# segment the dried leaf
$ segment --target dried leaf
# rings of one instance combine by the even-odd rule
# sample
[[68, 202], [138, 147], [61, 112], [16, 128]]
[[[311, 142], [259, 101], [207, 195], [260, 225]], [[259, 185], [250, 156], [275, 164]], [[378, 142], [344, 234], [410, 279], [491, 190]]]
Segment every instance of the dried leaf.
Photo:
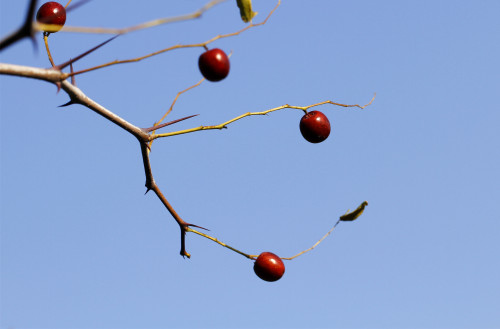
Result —
[[240, 14], [243, 21], [246, 23], [250, 22], [257, 13], [252, 10], [252, 5], [251, 0], [237, 0], [237, 4], [240, 10]]
[[348, 212], [340, 217], [340, 220], [343, 221], [353, 221], [359, 217], [363, 212], [368, 203], [367, 201], [364, 201], [360, 206], [353, 211], [352, 212]]

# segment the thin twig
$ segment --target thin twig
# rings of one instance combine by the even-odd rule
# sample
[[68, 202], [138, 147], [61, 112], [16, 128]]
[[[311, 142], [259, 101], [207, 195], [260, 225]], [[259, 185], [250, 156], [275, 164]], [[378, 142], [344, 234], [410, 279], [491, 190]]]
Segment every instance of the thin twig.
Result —
[[319, 245], [324, 239], [330, 235], [340, 222], [340, 220], [338, 220], [332, 228], [331, 228], [329, 232], [328, 232], [318, 241], [311, 247], [291, 257], [281, 257], [281, 259], [286, 260], [291, 260], [305, 253], [310, 251]]
[[186, 48], [206, 47], [209, 44], [219, 39], [236, 36], [249, 29], [253, 27], [264, 25], [268, 20], [281, 3], [281, 0], [279, 0], [276, 6], [269, 14], [263, 22], [256, 24], [251, 23], [244, 28], [236, 32], [222, 35], [218, 35], [206, 41], [201, 43], [184, 45], [181, 44], [173, 46], [136, 58], [124, 60], [116, 60], [93, 67], [75, 72], [74, 71], [73, 75], [81, 74], [118, 64], [122, 64], [138, 62], [143, 60], [172, 50]]
[[[118, 35], [132, 32], [157, 26], [172, 23], [193, 19], [198, 18], [205, 12], [216, 5], [228, 0], [214, 0], [202, 6], [203, 7], [192, 13], [179, 16], [156, 19], [133, 26], [124, 28], [112, 28], [90, 27], [79, 27], [65, 26], [58, 32], [84, 33], [99, 34], [114, 34]], [[33, 27], [38, 30], [44, 30], [51, 25], [38, 23]]]
[[168, 137], [205, 130], [213, 130], [227, 128], [227, 125], [246, 117], [260, 115], [265, 115], [272, 112], [277, 111], [284, 109], [296, 109], [301, 110], [305, 112], [310, 108], [327, 104], [348, 108], [356, 108], [363, 109], [371, 104], [377, 95], [375, 94], [369, 103], [362, 106], [358, 104], [351, 105], [338, 103], [329, 100], [314, 104], [306, 106], [293, 106], [288, 104], [274, 108], [265, 111], [257, 112], [249, 112], [241, 115], [218, 125], [208, 126], [201, 126], [183, 130], [155, 135], [151, 138], [153, 139]]
[[[340, 217], [334, 225], [321, 239], [317, 241], [314, 245], [307, 249], [302, 251], [295, 255], [290, 257], [280, 257], [281, 259], [286, 260], [292, 260], [312, 250], [318, 246], [322, 241], [332, 233], [341, 221], [345, 221], [345, 216], [350, 216], [350, 215], [358, 217], [361, 215], [365, 207], [368, 204], [365, 200], [356, 210], [350, 213], [348, 212]], [[254, 255], [248, 254], [237, 249], [221, 241], [216, 238], [209, 235], [187, 227], [186, 232], [191, 232], [197, 234], [206, 238], [218, 244], [250, 259], [256, 259], [259, 255]]]
[[[198, 86], [206, 79], [204, 78], [197, 83], [177, 93], [177, 94], [169, 108], [166, 112], [160, 119], [158, 122], [154, 123], [153, 128], [158, 126], [159, 127], [161, 123], [173, 109], [173, 108], [177, 101], [180, 96], [181, 95], [186, 92]], [[151, 136], [153, 136], [157, 133], [155, 128], [154, 130], [152, 130]], [[154, 139], [155, 138], [152, 138], [149, 145], [151, 149], [151, 146]]]
[[[259, 255], [254, 255], [248, 254], [237, 249], [221, 241], [216, 238], [209, 235], [187, 227], [186, 231], [194, 233], [204, 237], [218, 244], [250, 259], [256, 259]], [[330, 235], [341, 221], [340, 218], [331, 229], [318, 241], [311, 247], [291, 257], [280, 257], [281, 259], [286, 260], [292, 260], [312, 250], [318, 246], [324, 239]]]
[[159, 125], [168, 115], [173, 109], [173, 108], [177, 101], [179, 97], [179, 96], [188, 91], [197, 87], [204, 81], [205, 81], [205, 78], [204, 78], [200, 80], [200, 81], [193, 85], [179, 92], [178, 92], [171, 105], [167, 111], [158, 122], [155, 123], [154, 126]]
[[205, 234], [189, 227], [185, 231], [190, 232], [197, 234], [210, 240], [241, 255], [245, 256], [247, 258], [251, 259], [255, 259], [258, 257], [256, 256], [247, 254], [241, 251], [222, 242], [216, 238], [213, 237], [207, 234]]

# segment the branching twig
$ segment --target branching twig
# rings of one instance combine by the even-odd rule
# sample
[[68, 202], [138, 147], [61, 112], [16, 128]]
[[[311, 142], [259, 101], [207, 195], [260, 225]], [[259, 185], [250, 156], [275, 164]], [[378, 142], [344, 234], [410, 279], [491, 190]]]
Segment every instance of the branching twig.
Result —
[[145, 183], [147, 189], [146, 193], [151, 190], [154, 192], [174, 219], [175, 219], [178, 224], [180, 228], [181, 234], [181, 247], [180, 254], [184, 257], [190, 258], [190, 254], [186, 251], [185, 242], [185, 236], [186, 232], [192, 224], [185, 222], [175, 210], [163, 194], [158, 186], [154, 180], [150, 162], [149, 151], [147, 143], [141, 142], [141, 152], [143, 160], [146, 178], [146, 185]]
[[154, 126], [159, 125], [167, 116], [173, 109], [173, 108], [177, 101], [180, 96], [181, 95], [186, 92], [197, 87], [204, 81], [205, 81], [205, 78], [203, 78], [197, 83], [177, 93], [177, 94], [168, 110], [166, 112], [159, 121], [155, 123]]
[[0, 74], [20, 76], [33, 78], [55, 83], [60, 83], [61, 87], [69, 96], [72, 104], [80, 104], [85, 106], [135, 136], [140, 142], [146, 177], [146, 186], [148, 190], [153, 190], [158, 197], [179, 225], [181, 229], [182, 239], [181, 254], [188, 257], [190, 256], [186, 251], [184, 243], [184, 235], [187, 229], [191, 224], [185, 222], [177, 213], [165, 197], [157, 185], [153, 178], [149, 157], [147, 144], [150, 140], [150, 134], [138, 127], [128, 122], [119, 116], [110, 111], [84, 94], [81, 90], [66, 80], [60, 81], [66, 77], [62, 72], [51, 69], [42, 69], [30, 67], [0, 63]]
[[227, 128], [227, 125], [246, 117], [260, 115], [265, 115], [272, 112], [277, 111], [284, 109], [298, 109], [307, 112], [307, 110], [313, 107], [329, 104], [342, 107], [350, 108], [354, 107], [356, 108], [363, 109], [368, 106], [372, 103], [376, 96], [374, 95], [370, 102], [362, 106], [358, 104], [352, 105], [337, 103], [330, 100], [306, 106], [293, 106], [288, 104], [274, 108], [265, 111], [257, 112], [249, 112], [241, 115], [218, 125], [210, 126], [201, 126], [193, 128], [172, 132], [154, 135], [152, 139], [167, 137], [183, 134], [199, 131], [206, 130], [211, 130]]
[[148, 58], [176, 49], [186, 48], [205, 47], [209, 44], [219, 39], [236, 36], [249, 29], [253, 27], [264, 25], [268, 20], [281, 3], [281, 0], [279, 0], [276, 6], [269, 14], [263, 22], [256, 24], [251, 23], [244, 28], [236, 32], [228, 34], [220, 35], [215, 36], [211, 39], [201, 43], [184, 45], [181, 44], [173, 46], [136, 58], [124, 60], [117, 60], [93, 67], [72, 73], [74, 75], [81, 74], [118, 64], [132, 63], [141, 61]]
[[[177, 101], [180, 96], [181, 95], [186, 92], [194, 88], [199, 86], [204, 80], [205, 82], [205, 78], [203, 78], [197, 83], [177, 93], [177, 94], [168, 110], [166, 112], [158, 122], [154, 123], [153, 128], [158, 126], [159, 127], [161, 123], [173, 109], [173, 108]], [[156, 129], [154, 129], [151, 134], [153, 137], [156, 133]], [[152, 138], [149, 145], [151, 147], [154, 138]]]

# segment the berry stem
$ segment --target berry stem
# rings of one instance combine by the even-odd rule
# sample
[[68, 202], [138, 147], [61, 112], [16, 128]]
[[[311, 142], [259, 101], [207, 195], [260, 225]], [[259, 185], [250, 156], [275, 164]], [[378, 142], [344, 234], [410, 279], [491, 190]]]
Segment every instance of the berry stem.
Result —
[[73, 0], [69, 0], [67, 4], [66, 3], [65, 8], [67, 8], [72, 1]]
[[48, 37], [50, 33], [51, 32], [44, 32], [43, 35], [44, 42], [46, 49], [49, 60], [53, 68], [54, 66], [55, 68], [55, 64], [52, 57], [49, 47], [48, 41]]

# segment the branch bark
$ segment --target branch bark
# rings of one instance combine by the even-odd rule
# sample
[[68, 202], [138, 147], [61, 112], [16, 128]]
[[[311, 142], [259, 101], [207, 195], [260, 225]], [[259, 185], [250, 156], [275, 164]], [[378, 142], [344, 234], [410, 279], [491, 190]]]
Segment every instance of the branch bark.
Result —
[[186, 231], [189, 226], [195, 226], [184, 221], [165, 197], [156, 183], [153, 177], [149, 155], [149, 147], [148, 143], [152, 140], [151, 134], [127, 121], [109, 110], [89, 97], [81, 90], [65, 79], [69, 76], [59, 70], [51, 69], [44, 69], [26, 66], [0, 63], [0, 74], [30, 78], [46, 81], [55, 84], [67, 93], [71, 100], [68, 104], [79, 104], [85, 106], [131, 134], [138, 139], [141, 147], [141, 152], [143, 160], [146, 179], [146, 186], [148, 190], [154, 191], [157, 196], [169, 212], [179, 225], [181, 232], [181, 249], [180, 254], [189, 258], [190, 254], [186, 251], [185, 242], [185, 237]]

